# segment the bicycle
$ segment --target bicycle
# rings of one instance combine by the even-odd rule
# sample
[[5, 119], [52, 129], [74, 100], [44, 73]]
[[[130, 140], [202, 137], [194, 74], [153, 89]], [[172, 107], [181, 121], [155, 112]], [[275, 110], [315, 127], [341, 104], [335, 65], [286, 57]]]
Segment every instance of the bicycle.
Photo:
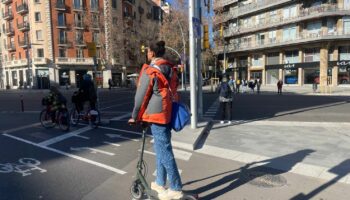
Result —
[[100, 112], [96, 109], [92, 110], [94, 109], [89, 108], [88, 107], [87, 112], [79, 112], [78, 108], [75, 104], [70, 112], [70, 121], [73, 126], [75, 126], [80, 122], [78, 121], [82, 120], [89, 123], [88, 124], [93, 128], [97, 128], [101, 121], [100, 114]]
[[45, 128], [52, 128], [58, 125], [60, 129], [64, 131], [68, 131], [70, 128], [70, 123], [68, 110], [66, 108], [62, 108], [58, 110], [53, 113], [51, 105], [46, 105], [46, 108], [43, 109], [40, 114], [40, 121], [41, 125]]

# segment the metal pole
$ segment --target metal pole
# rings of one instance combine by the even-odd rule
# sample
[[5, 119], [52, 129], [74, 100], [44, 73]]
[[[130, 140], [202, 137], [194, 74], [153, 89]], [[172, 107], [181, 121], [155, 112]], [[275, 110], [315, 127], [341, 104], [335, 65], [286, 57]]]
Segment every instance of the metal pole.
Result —
[[[198, 89], [197, 93], [198, 97], [198, 112], [199, 116], [202, 116], [203, 114], [203, 108], [202, 89], [202, 67], [201, 52], [202, 54], [201, 47], [201, 37], [202, 39], [201, 35], [198, 39], [197, 37], [197, 52], [196, 50], [197, 56], [197, 73]], [[199, 20], [201, 25], [202, 21], [201, 5], [201, 0], [197, 0], [196, 9], [196, 16]]]
[[28, 74], [27, 81], [27, 87], [28, 85], [30, 89], [31, 87], [31, 74], [30, 59], [29, 50], [30, 46], [29, 41], [29, 34], [27, 31], [26, 36], [26, 41], [25, 41], [27, 45], [27, 52], [26, 50], [27, 58], [27, 63], [28, 71], [27, 76]]
[[196, 130], [197, 126], [197, 104], [196, 85], [196, 70], [195, 63], [196, 65], [195, 58], [195, 48], [194, 27], [193, 20], [195, 8], [195, 0], [189, 0], [189, 31], [190, 61], [190, 87], [191, 115], [191, 128]]

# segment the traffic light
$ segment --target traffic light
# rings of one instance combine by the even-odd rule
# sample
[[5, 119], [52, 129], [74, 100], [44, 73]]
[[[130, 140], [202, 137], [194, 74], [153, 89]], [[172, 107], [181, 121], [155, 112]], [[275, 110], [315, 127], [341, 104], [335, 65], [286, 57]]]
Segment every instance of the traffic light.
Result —
[[205, 49], [209, 49], [209, 36], [208, 25], [204, 25], [203, 27], [204, 33], [203, 44], [203, 48]]
[[141, 45], [141, 52], [144, 53], [145, 53], [145, 49], [146, 49], [144, 45]]

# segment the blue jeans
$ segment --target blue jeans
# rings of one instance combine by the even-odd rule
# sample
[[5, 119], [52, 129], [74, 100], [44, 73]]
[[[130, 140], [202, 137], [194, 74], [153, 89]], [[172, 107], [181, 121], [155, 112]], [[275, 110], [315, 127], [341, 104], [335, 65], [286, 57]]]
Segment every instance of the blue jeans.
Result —
[[153, 135], [154, 139], [154, 149], [156, 153], [156, 166], [157, 170], [156, 183], [161, 186], [165, 186], [166, 184], [167, 177], [169, 178], [170, 188], [171, 190], [178, 191], [182, 190], [182, 184], [173, 152], [171, 142], [171, 129], [169, 125], [151, 124], [151, 131]]

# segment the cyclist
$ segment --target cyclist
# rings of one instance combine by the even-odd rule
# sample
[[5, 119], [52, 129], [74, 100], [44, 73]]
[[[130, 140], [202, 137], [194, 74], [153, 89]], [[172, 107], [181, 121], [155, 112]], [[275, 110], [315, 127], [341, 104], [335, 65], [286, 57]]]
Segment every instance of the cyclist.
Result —
[[55, 121], [56, 111], [66, 108], [66, 99], [58, 89], [57, 87], [51, 85], [49, 94], [45, 97], [44, 98], [45, 101], [47, 105], [51, 106], [51, 117], [53, 122]]
[[96, 104], [97, 98], [95, 86], [93, 82], [90, 74], [86, 74], [83, 76], [83, 80], [80, 86], [79, 91], [79, 98], [78, 109], [80, 113], [83, 109], [83, 107], [84, 103], [88, 101], [90, 105], [90, 109], [93, 110], [97, 109], [96, 108]]

